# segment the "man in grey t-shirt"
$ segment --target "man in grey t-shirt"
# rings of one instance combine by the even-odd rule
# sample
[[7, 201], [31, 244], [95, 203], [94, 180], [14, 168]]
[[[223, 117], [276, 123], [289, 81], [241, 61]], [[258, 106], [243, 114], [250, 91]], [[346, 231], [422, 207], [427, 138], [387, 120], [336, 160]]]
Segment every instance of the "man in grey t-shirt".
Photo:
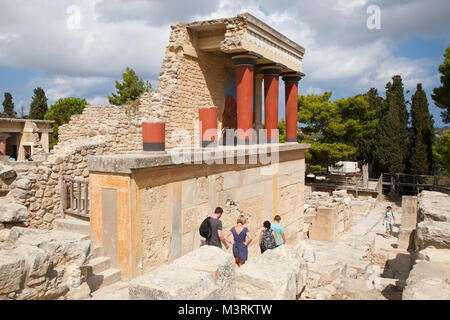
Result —
[[224, 237], [223, 238], [222, 227], [222, 222], [218, 219], [220, 219], [223, 213], [223, 209], [221, 207], [217, 207], [214, 214], [209, 220], [211, 228], [211, 237], [205, 241], [207, 245], [216, 246], [220, 248], [222, 248], [222, 243], [224, 244], [226, 249], [229, 247]]

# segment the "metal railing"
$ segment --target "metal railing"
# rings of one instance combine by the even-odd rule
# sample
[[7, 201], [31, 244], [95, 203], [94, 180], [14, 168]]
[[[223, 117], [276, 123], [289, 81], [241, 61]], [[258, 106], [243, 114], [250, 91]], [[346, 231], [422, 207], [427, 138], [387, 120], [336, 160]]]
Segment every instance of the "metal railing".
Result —
[[89, 182], [79, 180], [62, 178], [62, 190], [61, 194], [62, 198], [62, 207], [64, 215], [69, 214], [76, 215], [88, 218], [90, 216], [89, 207]]

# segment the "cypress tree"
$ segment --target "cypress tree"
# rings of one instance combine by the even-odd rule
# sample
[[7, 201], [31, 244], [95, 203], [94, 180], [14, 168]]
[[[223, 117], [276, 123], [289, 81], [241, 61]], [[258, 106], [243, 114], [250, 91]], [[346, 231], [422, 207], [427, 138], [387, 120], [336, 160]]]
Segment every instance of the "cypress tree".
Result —
[[444, 110], [441, 114], [442, 119], [444, 123], [450, 123], [450, 45], [445, 51], [443, 64], [439, 66], [439, 71], [442, 75], [440, 78], [441, 86], [433, 90], [433, 94], [431, 96], [435, 103], [437, 107], [441, 108]]
[[410, 148], [410, 155], [408, 163], [410, 173], [417, 174], [433, 174], [433, 157], [432, 146], [434, 142], [434, 127], [433, 129], [434, 122], [429, 112], [429, 107], [425, 91], [422, 88], [422, 84], [419, 83], [415, 93], [412, 97], [411, 114], [411, 122], [412, 126], [411, 131]]
[[379, 168], [392, 174], [397, 173], [401, 173], [405, 171], [405, 162], [408, 151], [408, 130], [407, 125], [409, 116], [406, 107], [406, 100], [405, 102], [402, 80], [400, 76], [394, 76], [391, 85], [390, 81], [386, 86], [386, 97], [384, 109], [386, 114], [381, 119], [379, 131], [378, 142], [376, 149], [376, 156]]
[[48, 100], [43, 89], [39, 87], [35, 89], [34, 90], [34, 96], [32, 97], [32, 101], [30, 106], [30, 110], [28, 118], [31, 119], [43, 120], [46, 113], [48, 109], [47, 100]]
[[11, 93], [7, 92], [4, 95], [3, 108], [3, 112], [1, 115], [2, 118], [16, 118], [16, 113], [14, 110], [14, 105]]

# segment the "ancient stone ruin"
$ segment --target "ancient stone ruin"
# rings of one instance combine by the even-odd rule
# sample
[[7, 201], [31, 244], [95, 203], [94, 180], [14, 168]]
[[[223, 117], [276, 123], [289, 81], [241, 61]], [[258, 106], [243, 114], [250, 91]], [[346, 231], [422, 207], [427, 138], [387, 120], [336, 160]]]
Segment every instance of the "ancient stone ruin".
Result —
[[[310, 145], [297, 143], [297, 99], [305, 49], [250, 14], [241, 14], [236, 17], [172, 25], [170, 36], [156, 90], [142, 95], [137, 109], [132, 110], [126, 106], [87, 106], [81, 114], [72, 116], [70, 122], [60, 127], [58, 144], [51, 152], [39, 151], [33, 161], [2, 165], [0, 171], [0, 299], [367, 299], [413, 299], [417, 298], [444, 299], [449, 297], [446, 253], [449, 243], [446, 213], [430, 199], [438, 198], [441, 204], [448, 200], [448, 195], [423, 192], [418, 199], [405, 199], [401, 206], [394, 206], [400, 220], [395, 239], [384, 239], [381, 220], [387, 201], [349, 195], [346, 190], [313, 193], [305, 184], [305, 151]], [[244, 215], [253, 238], [258, 239], [264, 221], [280, 214], [287, 238], [287, 244], [261, 254], [256, 240], [249, 247], [249, 261], [236, 271], [231, 252], [204, 245], [197, 226], [218, 207], [224, 208], [223, 229], [230, 230], [239, 215]], [[287, 143], [278, 143], [277, 121], [279, 107], [286, 108]], [[278, 95], [280, 76], [284, 83], [286, 100], [284, 106], [279, 106]], [[417, 290], [434, 285], [442, 286], [440, 293]]]

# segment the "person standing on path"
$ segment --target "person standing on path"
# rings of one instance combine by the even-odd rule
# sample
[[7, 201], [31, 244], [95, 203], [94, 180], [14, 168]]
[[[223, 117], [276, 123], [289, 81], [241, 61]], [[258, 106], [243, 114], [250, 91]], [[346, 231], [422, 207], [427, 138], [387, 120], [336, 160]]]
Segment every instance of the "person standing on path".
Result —
[[246, 222], [246, 218], [242, 215], [240, 215], [237, 220], [237, 225], [231, 228], [225, 237], [226, 240], [232, 233], [234, 239], [233, 248], [233, 253], [235, 260], [235, 265], [236, 269], [240, 267], [245, 263], [248, 258], [248, 246], [251, 242], [253, 240], [250, 233], [248, 229], [244, 226]]
[[280, 224], [281, 220], [281, 218], [278, 214], [274, 217], [274, 221], [275, 222], [271, 223], [271, 229], [275, 232], [276, 238], [276, 245], [277, 247], [282, 245], [286, 243], [286, 240], [283, 226]]
[[222, 229], [222, 222], [218, 219], [220, 219], [223, 213], [223, 209], [221, 207], [217, 207], [213, 216], [209, 218], [209, 220], [211, 231], [211, 235], [207, 240], [206, 238], [206, 243], [207, 245], [216, 246], [220, 248], [222, 248], [222, 242], [227, 250], [229, 247], [227, 243], [227, 242], [223, 236]]
[[395, 216], [392, 210], [392, 208], [391, 206], [387, 206], [387, 209], [383, 217], [382, 226], [386, 221], [386, 237], [390, 238], [389, 237], [392, 235], [393, 227], [394, 223], [395, 225]]

